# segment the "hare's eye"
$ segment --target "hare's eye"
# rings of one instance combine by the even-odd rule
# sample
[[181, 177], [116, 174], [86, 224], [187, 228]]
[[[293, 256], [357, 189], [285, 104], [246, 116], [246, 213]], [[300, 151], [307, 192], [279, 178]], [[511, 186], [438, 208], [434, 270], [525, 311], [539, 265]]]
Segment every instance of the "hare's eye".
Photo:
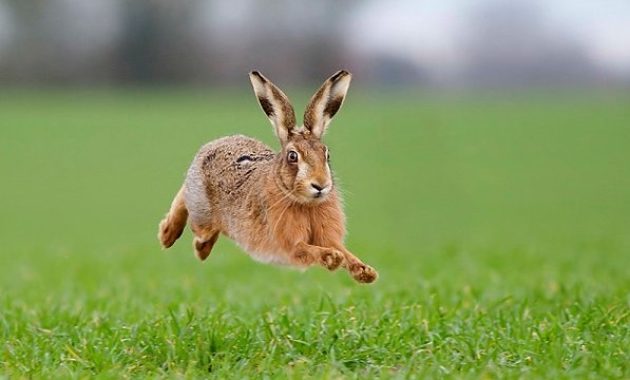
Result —
[[329, 160], [330, 160], [330, 153], [327, 149], [326, 154], [326, 159]]
[[288, 152], [287, 158], [289, 162], [294, 163], [298, 161], [298, 153], [292, 150]]

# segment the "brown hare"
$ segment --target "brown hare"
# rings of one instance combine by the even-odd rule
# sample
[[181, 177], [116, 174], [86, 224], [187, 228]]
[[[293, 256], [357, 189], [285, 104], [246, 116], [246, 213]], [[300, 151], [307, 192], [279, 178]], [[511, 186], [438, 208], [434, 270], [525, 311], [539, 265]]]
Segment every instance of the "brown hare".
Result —
[[371, 283], [377, 279], [377, 272], [350, 252], [344, 245], [345, 219], [340, 199], [330, 170], [328, 148], [322, 142], [322, 137], [331, 120], [342, 105], [351, 80], [351, 73], [342, 70], [330, 77], [314, 95], [306, 109], [303, 126], [297, 126], [293, 108], [285, 94], [256, 70], [249, 74], [254, 91], [263, 110], [271, 122], [281, 143], [281, 149], [278, 154], [260, 141], [240, 135], [221, 138], [204, 145], [193, 160], [184, 183], [172, 203], [170, 210], [159, 226], [158, 238], [165, 248], [171, 247], [180, 236], [188, 221], [194, 234], [194, 249], [198, 258], [204, 260], [208, 257], [219, 235], [223, 234], [232, 239], [255, 259], [264, 262], [305, 268], [317, 264], [333, 271], [342, 265], [358, 282]]

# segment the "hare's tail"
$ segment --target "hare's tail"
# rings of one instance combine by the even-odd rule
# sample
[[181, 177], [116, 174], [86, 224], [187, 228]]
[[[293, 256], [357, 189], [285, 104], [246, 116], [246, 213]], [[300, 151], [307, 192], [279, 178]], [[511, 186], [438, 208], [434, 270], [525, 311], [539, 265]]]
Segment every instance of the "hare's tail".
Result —
[[164, 248], [170, 248], [175, 242], [182, 234], [186, 224], [188, 216], [188, 211], [185, 205], [184, 198], [184, 187], [182, 187], [177, 194], [172, 202], [169, 212], [159, 224], [158, 238]]

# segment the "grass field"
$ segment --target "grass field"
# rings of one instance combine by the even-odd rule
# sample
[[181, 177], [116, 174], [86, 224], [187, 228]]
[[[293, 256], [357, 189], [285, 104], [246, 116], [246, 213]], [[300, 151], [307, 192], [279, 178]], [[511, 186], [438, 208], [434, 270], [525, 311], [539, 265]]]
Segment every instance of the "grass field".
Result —
[[293, 378], [450, 377], [461, 378], [630, 378], [630, 94], [525, 94], [517, 96], [445, 96], [373, 94], [355, 88], [327, 135], [334, 167], [345, 196], [349, 226], [348, 246], [380, 272], [379, 282], [369, 286], [355, 284], [347, 274], [314, 268], [304, 273], [255, 263], [224, 237], [203, 265], [193, 257], [189, 231], [170, 251], [161, 251], [155, 237], [157, 224], [167, 208], [195, 151], [202, 143], [226, 134], [245, 133], [277, 146], [271, 129], [250, 92], [221, 94], [198, 91], [156, 89], [119, 91], [11, 91], [0, 94], [0, 377], [68, 377], [135, 378], [140, 377]]

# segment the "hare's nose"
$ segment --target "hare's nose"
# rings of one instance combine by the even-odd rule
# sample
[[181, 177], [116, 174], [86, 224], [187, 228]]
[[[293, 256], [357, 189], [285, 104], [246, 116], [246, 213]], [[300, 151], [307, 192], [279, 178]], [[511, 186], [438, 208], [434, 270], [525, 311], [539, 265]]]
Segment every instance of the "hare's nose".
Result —
[[315, 183], [311, 183], [311, 187], [320, 192], [325, 188], [319, 185]]

